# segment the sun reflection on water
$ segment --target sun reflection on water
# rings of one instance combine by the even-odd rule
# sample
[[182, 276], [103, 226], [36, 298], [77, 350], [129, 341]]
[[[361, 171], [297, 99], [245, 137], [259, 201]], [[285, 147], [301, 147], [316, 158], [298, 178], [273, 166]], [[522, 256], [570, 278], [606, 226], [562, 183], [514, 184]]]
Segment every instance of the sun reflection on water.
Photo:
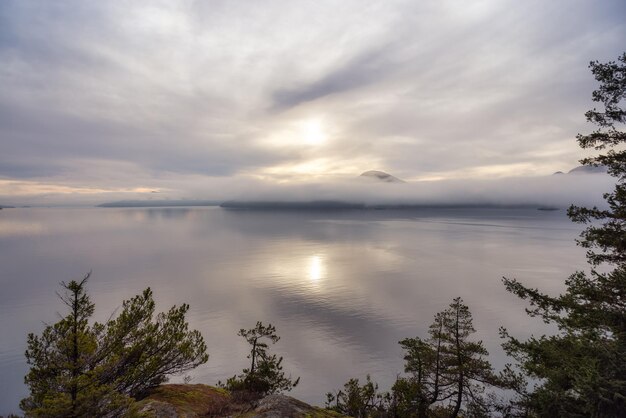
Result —
[[314, 283], [318, 283], [326, 275], [325, 266], [323, 258], [319, 255], [310, 256], [308, 260], [307, 273], [310, 282]]

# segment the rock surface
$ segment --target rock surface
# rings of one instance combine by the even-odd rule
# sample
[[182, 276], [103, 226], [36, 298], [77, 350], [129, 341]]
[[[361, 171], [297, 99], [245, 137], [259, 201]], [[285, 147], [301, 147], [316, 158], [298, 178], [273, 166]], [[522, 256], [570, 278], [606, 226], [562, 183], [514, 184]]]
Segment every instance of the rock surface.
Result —
[[196, 384], [173, 384], [159, 386], [149, 396], [138, 403], [138, 411], [148, 418], [187, 418], [208, 417], [273, 418], [338, 418], [342, 415], [321, 408], [312, 406], [289, 396], [281, 395], [269, 395], [262, 399], [253, 403], [245, 403], [237, 402], [227, 391], [206, 385]]
[[142, 408], [141, 406], [140, 412], [148, 416], [156, 418], [172, 418], [181, 417], [187, 415], [180, 415], [174, 406], [168, 403], [160, 401], [154, 400], [149, 400]]
[[231, 396], [224, 390], [210, 386], [201, 384], [170, 384], [159, 386], [147, 397], [138, 403], [138, 410], [146, 416], [153, 418], [190, 418], [210, 416], [220, 416], [222, 411], [226, 409], [231, 402]]
[[335, 417], [339, 415], [320, 408], [314, 407], [296, 399], [285, 395], [269, 395], [261, 400], [253, 411], [249, 412], [245, 417], [264, 418], [293, 418], [316, 417]]

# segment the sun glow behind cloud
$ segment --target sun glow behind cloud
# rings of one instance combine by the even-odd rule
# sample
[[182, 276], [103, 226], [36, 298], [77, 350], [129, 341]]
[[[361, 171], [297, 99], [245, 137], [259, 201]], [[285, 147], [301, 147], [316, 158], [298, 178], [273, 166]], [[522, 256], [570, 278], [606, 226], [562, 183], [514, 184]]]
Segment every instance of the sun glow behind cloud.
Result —
[[0, 91], [0, 197], [2, 205], [18, 204], [26, 196], [58, 194], [66, 201], [114, 192], [141, 193], [151, 190], [172, 190], [172, 195], [201, 199], [206, 195], [195, 191], [224, 178], [235, 182], [258, 178], [276, 183], [350, 179], [367, 170], [380, 169], [406, 180], [439, 180], [548, 175], [573, 168], [584, 154], [575, 143], [576, 133], [589, 131], [584, 118], [595, 83], [586, 66], [590, 60], [611, 61], [622, 51], [626, 32], [624, 0], [599, 2], [484, 0], [469, 3], [458, 0], [412, 2], [401, 0], [364, 5], [357, 0], [299, 3], [279, 0], [268, 5], [194, 2], [89, 2], [75, 8], [65, 2], [0, 2]]
[[319, 117], [301, 118], [290, 119], [278, 123], [272, 126], [263, 127], [269, 132], [259, 139], [258, 142], [261, 146], [273, 149], [277, 148], [282, 149], [304, 151], [319, 151], [316, 149], [328, 144], [331, 136], [329, 132], [330, 127], [328, 122]]
[[344, 160], [326, 156], [322, 157], [315, 157], [298, 162], [289, 162], [269, 167], [263, 168], [254, 173], [253, 176], [260, 179], [279, 182], [304, 182], [316, 180], [349, 180], [355, 178], [364, 171], [363, 167], [375, 167], [380, 166], [379, 160], [370, 158], [357, 158]]
[[328, 136], [324, 130], [324, 127], [322, 123], [319, 119], [310, 119], [302, 122], [301, 134], [303, 142], [308, 145], [315, 146], [319, 146], [324, 144], [328, 140]]

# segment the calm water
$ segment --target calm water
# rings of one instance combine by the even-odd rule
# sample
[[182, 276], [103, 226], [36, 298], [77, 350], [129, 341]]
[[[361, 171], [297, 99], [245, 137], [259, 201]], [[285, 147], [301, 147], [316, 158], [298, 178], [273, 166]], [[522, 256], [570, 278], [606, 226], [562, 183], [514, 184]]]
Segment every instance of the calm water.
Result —
[[355, 211], [316, 213], [223, 210], [219, 208], [85, 209], [8, 209], [0, 211], [0, 415], [17, 411], [18, 400], [27, 394], [22, 379], [27, 370], [23, 355], [27, 332], [41, 332], [44, 322], [54, 322], [62, 308], [55, 295], [59, 282], [78, 278], [90, 270], [94, 271], [88, 288], [96, 304], [96, 319], [104, 320], [125, 300], [149, 286], [154, 290], [158, 311], [180, 303], [190, 303], [189, 323], [204, 334], [210, 354], [209, 362], [192, 373], [193, 381], [211, 384], [232, 375], [246, 365], [246, 344], [236, 335], [237, 329], [252, 327], [258, 319], [275, 324], [281, 338], [274, 350], [285, 357], [285, 369], [303, 380], [293, 395], [323, 405], [324, 393], [340, 387], [349, 377], [371, 374], [384, 390], [402, 369], [402, 353], [396, 341], [408, 336], [424, 336], [434, 314], [447, 306], [453, 297], [461, 296], [472, 310], [477, 333], [490, 351], [493, 364], [499, 367], [506, 361], [499, 347], [498, 326], [507, 326], [517, 337], [545, 331], [541, 323], [524, 316], [524, 304], [506, 292], [500, 281], [502, 276], [516, 277], [552, 293], [562, 290], [565, 276], [584, 265], [584, 252], [573, 243], [581, 227], [569, 222], [563, 211], [553, 212], [502, 209], [482, 210]]

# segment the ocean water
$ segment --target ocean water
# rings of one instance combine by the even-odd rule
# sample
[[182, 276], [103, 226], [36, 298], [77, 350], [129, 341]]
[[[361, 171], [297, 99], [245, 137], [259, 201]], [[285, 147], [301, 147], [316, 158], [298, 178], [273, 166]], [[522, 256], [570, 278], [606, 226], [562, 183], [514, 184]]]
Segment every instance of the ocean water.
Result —
[[585, 267], [584, 251], [573, 242], [583, 227], [570, 222], [563, 211], [540, 211], [529, 209], [454, 209], [309, 211], [229, 210], [216, 207], [186, 208], [29, 208], [0, 210], [0, 415], [18, 411], [18, 401], [28, 393], [22, 379], [28, 369], [23, 355], [28, 332], [40, 333], [46, 324], [55, 322], [64, 308], [55, 294], [61, 281], [77, 279], [92, 270], [88, 289], [96, 305], [95, 320], [105, 321], [125, 300], [151, 286], [160, 312], [183, 302], [192, 305], [187, 320], [204, 335], [210, 356], [209, 362], [189, 373], [192, 382], [213, 384], [239, 372], [247, 363], [245, 342], [235, 334], [241, 328], [250, 328], [259, 320], [274, 324], [282, 338], [272, 349], [284, 357], [284, 370], [302, 378], [292, 395], [322, 406], [326, 392], [340, 388], [349, 378], [370, 375], [386, 390], [403, 368], [402, 353], [397, 342], [404, 337], [425, 336], [434, 314], [444, 309], [456, 295], [462, 297], [474, 315], [475, 337], [484, 341], [496, 369], [508, 362], [501, 349], [498, 328], [504, 325], [514, 336], [523, 337], [552, 331], [539, 321], [525, 316], [524, 303], [505, 291], [500, 278], [512, 276], [552, 294], [562, 291], [566, 276]]

